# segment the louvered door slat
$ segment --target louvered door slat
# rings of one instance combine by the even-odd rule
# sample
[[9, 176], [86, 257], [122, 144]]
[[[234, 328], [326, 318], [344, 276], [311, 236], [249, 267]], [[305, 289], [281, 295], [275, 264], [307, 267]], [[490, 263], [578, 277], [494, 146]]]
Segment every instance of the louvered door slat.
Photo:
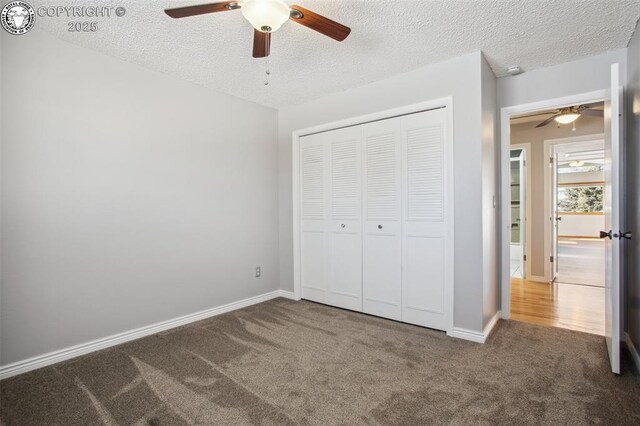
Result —
[[366, 137], [366, 144], [367, 202], [367, 220], [382, 220], [397, 219], [397, 204], [399, 195], [397, 189], [397, 172], [398, 160], [396, 156], [396, 148], [397, 144], [396, 135], [393, 131], [388, 131], [381, 134], [377, 134]]
[[408, 130], [406, 136], [406, 169], [407, 180], [406, 184], [407, 204], [407, 219], [411, 221], [443, 221], [443, 205], [444, 164], [443, 151], [443, 126], [439, 125], [426, 126]]
[[359, 169], [357, 163], [357, 139], [349, 139], [332, 142], [331, 147], [331, 167], [332, 203], [332, 218], [336, 219], [345, 218], [356, 218], [359, 214], [359, 202], [360, 192], [358, 186], [358, 173]]
[[302, 212], [303, 218], [322, 218], [324, 213], [324, 153], [322, 145], [302, 146]]

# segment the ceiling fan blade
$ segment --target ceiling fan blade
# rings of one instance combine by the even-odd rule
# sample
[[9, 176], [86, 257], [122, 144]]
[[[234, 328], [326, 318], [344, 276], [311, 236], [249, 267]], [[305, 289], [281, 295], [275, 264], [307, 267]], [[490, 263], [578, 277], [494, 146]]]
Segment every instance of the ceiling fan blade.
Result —
[[165, 9], [165, 13], [172, 18], [181, 18], [205, 14], [228, 11], [237, 9], [239, 5], [236, 1], [226, 1], [222, 2], [198, 5], [182, 7], [169, 9]]
[[347, 38], [351, 31], [350, 28], [317, 14], [297, 5], [293, 5], [290, 7], [291, 11], [291, 20], [323, 34], [338, 41], [342, 41]]
[[604, 102], [602, 101], [598, 102], [588, 104], [584, 104], [580, 106], [584, 108], [589, 108], [602, 107], [604, 106]]
[[536, 126], [534, 127], [538, 128], [543, 127], [547, 125], [553, 121], [557, 115], [555, 115], [542, 122]]
[[271, 34], [270, 32], [265, 32], [254, 30], [253, 55], [254, 58], [261, 58], [269, 56], [270, 52]]
[[512, 117], [512, 119], [517, 119], [527, 118], [543, 115], [555, 114], [554, 115], [558, 113], [557, 109], [556, 111], [546, 111], [524, 115]]
[[602, 110], [583, 109], [579, 111], [579, 114], [583, 115], [600, 117], [604, 117], [604, 111]]

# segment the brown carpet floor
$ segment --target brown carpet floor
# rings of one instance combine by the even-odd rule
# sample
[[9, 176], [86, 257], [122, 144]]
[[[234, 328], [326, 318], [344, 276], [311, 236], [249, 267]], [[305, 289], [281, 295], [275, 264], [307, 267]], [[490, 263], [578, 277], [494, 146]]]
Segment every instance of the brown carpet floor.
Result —
[[175, 329], [15, 377], [0, 382], [0, 422], [4, 425], [95, 425], [275, 424], [355, 425], [360, 424], [559, 424], [640, 424], [640, 379], [627, 357], [623, 376], [610, 374], [603, 337], [511, 321], [501, 321], [485, 346], [447, 337], [443, 333], [311, 303], [278, 299]]

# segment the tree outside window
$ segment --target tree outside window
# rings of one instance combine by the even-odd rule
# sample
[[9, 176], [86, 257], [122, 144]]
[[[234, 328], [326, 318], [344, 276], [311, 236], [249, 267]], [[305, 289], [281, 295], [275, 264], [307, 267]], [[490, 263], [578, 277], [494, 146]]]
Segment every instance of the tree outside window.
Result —
[[558, 188], [558, 208], [560, 212], [603, 212], [603, 203], [604, 187], [601, 185], [582, 185], [580, 186], [563, 186]]

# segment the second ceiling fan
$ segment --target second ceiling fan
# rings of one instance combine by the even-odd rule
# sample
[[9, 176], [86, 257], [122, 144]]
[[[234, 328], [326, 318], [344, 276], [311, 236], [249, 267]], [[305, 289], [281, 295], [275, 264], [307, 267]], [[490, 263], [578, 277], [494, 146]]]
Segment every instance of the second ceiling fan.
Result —
[[[595, 102], [597, 103], [586, 104], [562, 108], [549, 113], [553, 114], [553, 115], [537, 125], [536, 128], [544, 127], [553, 121], [555, 121], [559, 124], [568, 124], [573, 122], [582, 115], [601, 117], [604, 117], [604, 111], [600, 109], [592, 109], [595, 108], [599, 108], [605, 105], [603, 102]], [[532, 114], [531, 116], [550, 114], [547, 112], [542, 112], [544, 113]]]
[[268, 57], [270, 53], [271, 34], [276, 31], [288, 20], [298, 23], [338, 41], [343, 41], [350, 33], [350, 28], [317, 14], [297, 5], [288, 6], [281, 0], [245, 0], [243, 1], [228, 1], [168, 9], [164, 13], [173, 18], [181, 18], [193, 16], [241, 9], [244, 16], [254, 28], [253, 57], [258, 58]]

